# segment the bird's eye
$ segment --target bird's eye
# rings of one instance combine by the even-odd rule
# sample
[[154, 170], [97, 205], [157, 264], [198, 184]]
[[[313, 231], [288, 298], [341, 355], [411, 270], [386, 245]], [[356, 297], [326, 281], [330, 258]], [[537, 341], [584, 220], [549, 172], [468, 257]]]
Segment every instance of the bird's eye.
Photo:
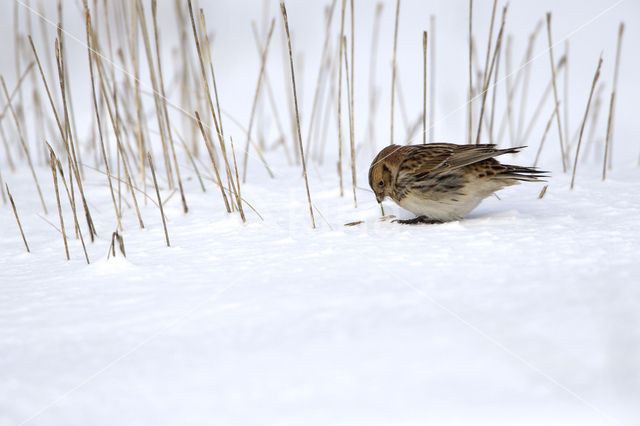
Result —
[[384, 185], [384, 181], [382, 180], [378, 182], [378, 186], [382, 187]]

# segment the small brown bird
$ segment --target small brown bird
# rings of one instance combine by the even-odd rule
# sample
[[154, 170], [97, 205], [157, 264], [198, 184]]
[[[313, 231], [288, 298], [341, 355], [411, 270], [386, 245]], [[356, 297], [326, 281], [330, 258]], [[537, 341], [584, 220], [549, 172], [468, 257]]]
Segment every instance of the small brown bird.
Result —
[[462, 219], [484, 199], [500, 189], [524, 181], [538, 182], [548, 173], [534, 168], [500, 164], [494, 157], [505, 154], [517, 152], [524, 147], [497, 149], [494, 144], [462, 145], [443, 143], [429, 144], [404, 146], [390, 145], [380, 151], [371, 164], [369, 171], [369, 183], [379, 204], [388, 196], [403, 208], [417, 215], [414, 219], [396, 221], [404, 224], [427, 223], [438, 223]]

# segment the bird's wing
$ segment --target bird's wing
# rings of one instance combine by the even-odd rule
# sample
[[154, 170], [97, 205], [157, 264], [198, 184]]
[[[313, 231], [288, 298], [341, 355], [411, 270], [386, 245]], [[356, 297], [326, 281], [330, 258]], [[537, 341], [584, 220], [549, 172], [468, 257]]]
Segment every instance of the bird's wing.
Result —
[[431, 144], [431, 145], [416, 146], [417, 149], [415, 155], [410, 156], [420, 160], [414, 161], [409, 158], [405, 161], [408, 167], [404, 167], [407, 173], [410, 168], [412, 173], [418, 174], [427, 173], [432, 175], [446, 172], [504, 154], [517, 152], [521, 147], [502, 149], [496, 149], [494, 145], [485, 144], [480, 145]]

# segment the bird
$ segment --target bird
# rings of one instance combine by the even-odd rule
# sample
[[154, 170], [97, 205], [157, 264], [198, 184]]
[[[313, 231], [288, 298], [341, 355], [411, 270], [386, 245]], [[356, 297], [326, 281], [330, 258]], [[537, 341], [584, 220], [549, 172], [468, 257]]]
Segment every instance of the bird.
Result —
[[518, 184], [522, 181], [539, 182], [548, 177], [548, 172], [531, 167], [502, 164], [493, 157], [519, 152], [524, 146], [502, 149], [498, 149], [495, 144], [460, 145], [449, 143], [431, 143], [427, 144], [402, 146], [392, 144], [381, 150], [373, 160], [368, 173], [369, 184], [374, 193], [378, 204], [388, 197], [401, 207], [415, 214], [416, 218], [394, 221], [403, 224], [432, 224], [460, 220], [475, 208], [482, 200], [507, 186]]

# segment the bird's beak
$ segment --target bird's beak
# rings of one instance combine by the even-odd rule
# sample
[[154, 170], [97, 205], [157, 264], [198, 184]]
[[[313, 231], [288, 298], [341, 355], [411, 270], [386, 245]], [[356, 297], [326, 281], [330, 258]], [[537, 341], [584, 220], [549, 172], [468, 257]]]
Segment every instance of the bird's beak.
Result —
[[384, 196], [379, 196], [381, 195], [376, 194], [376, 201], [380, 204], [381, 204], [384, 198]]

